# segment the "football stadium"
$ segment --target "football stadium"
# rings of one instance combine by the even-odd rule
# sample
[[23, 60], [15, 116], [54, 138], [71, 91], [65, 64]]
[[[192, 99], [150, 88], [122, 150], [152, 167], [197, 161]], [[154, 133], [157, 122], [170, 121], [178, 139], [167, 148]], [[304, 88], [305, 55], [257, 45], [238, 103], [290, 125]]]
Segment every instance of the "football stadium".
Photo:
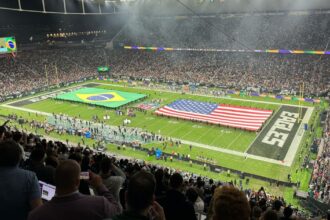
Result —
[[253, 0], [249, 1], [169, 0], [156, 1], [122, 0], [62, 0], [0, 1], [0, 183], [1, 219], [112, 219], [116, 220], [133, 219], [241, 220], [256, 219], [330, 219], [330, 146], [329, 135], [330, 127], [329, 109], [330, 87], [330, 6], [328, 0], [315, 0], [312, 5], [308, 0], [290, 1]]

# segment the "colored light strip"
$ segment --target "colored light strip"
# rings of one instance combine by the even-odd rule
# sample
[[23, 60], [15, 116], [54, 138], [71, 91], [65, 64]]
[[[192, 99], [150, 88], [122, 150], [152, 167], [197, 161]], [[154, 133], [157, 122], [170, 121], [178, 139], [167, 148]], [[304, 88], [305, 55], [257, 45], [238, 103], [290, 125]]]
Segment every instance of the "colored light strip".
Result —
[[135, 46], [124, 46], [124, 49], [133, 50], [142, 50], [163, 51], [191, 51], [212, 52], [245, 52], [264, 53], [285, 54], [302, 54], [323, 55], [330, 55], [330, 51], [324, 51], [304, 50], [288, 50], [280, 49], [260, 50], [238, 50], [218, 49], [207, 49], [187, 48], [177, 48], [159, 47], [155, 47]]

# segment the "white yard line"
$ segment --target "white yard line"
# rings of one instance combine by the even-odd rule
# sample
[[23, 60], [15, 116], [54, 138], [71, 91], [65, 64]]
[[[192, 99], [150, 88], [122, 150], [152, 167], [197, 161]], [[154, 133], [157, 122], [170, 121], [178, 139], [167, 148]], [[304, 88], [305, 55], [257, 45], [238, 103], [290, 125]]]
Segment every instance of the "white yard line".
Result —
[[209, 133], [209, 131], [213, 129], [213, 128], [211, 125], [210, 128], [206, 129], [208, 130], [206, 131], [200, 136], [199, 137], [196, 141], [198, 141], [203, 137]]
[[241, 138], [239, 137], [243, 134], [242, 133], [241, 131], [238, 136], [237, 134], [237, 137], [235, 138], [234, 139], [227, 147], [228, 148], [230, 148], [232, 144], [234, 144], [238, 138]]
[[[144, 120], [140, 122], [135, 124], [136, 127], [143, 125], [145, 123], [147, 122], [145, 121], [150, 121], [155, 119], [151, 119], [151, 115], [150, 117], [148, 115], [147, 118], [144, 119]], [[151, 124], [149, 123], [148, 123], [149, 125]], [[148, 118], [149, 117], [149, 120]]]
[[222, 137], [225, 133], [224, 132], [222, 133], [215, 138], [214, 139], [211, 143], [212, 146], [213, 144], [218, 138]]
[[181, 128], [186, 126], [186, 124], [184, 123], [182, 123], [181, 126], [174, 126], [177, 128], [172, 129], [171, 132], [169, 132], [168, 136], [172, 135], [174, 133], [175, 134], [178, 130], [183, 129]]
[[249, 158], [266, 162], [281, 165], [288, 166], [288, 167], [292, 165], [288, 163], [284, 161], [284, 162], [273, 159], [268, 158], [254, 155], [249, 154], [232, 150], [221, 148], [199, 143], [183, 140], [181, 140], [182, 143], [188, 145], [192, 145], [195, 147], [197, 147], [211, 150], [219, 152], [233, 155], [242, 157], [246, 158], [245, 157]]
[[41, 115], [51, 116], [53, 114], [49, 113], [43, 112], [35, 110], [29, 109], [23, 107], [19, 107], [13, 106], [6, 104], [1, 105], [4, 107], [5, 107], [18, 110], [24, 111], [26, 112], [37, 113]]
[[194, 131], [193, 129], [189, 129], [191, 130], [185, 134], [180, 137], [183, 138], [188, 135]]

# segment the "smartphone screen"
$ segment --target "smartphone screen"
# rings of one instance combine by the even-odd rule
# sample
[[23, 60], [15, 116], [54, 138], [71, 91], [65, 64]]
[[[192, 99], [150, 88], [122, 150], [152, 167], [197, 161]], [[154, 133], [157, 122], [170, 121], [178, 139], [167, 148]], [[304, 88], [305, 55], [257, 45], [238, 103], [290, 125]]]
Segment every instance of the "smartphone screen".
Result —
[[80, 179], [83, 180], [89, 180], [89, 172], [81, 172], [80, 175]]
[[44, 183], [46, 182], [39, 181], [39, 183], [41, 191], [41, 195], [42, 199], [47, 200], [45, 201], [50, 201], [54, 196], [55, 195], [56, 187], [50, 184]]

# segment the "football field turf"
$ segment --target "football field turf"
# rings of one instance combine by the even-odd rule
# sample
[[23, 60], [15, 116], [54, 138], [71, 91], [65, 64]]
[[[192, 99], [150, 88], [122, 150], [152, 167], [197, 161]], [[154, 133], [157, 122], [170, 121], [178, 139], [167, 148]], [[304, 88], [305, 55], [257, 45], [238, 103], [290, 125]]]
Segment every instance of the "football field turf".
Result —
[[[171, 118], [157, 116], [152, 110], [146, 114], [136, 111], [137, 117], [131, 119], [132, 123], [128, 126], [142, 128], [168, 137], [177, 138], [193, 142], [204, 144], [221, 148], [234, 150], [244, 152], [251, 143], [256, 137], [257, 134], [254, 132], [208, 124]], [[47, 99], [42, 101], [26, 105], [23, 107], [30, 109], [51, 113], [65, 113], [69, 115], [83, 118], [87, 120], [91, 120], [93, 115], [103, 116], [105, 113], [110, 115], [111, 118], [108, 124], [115, 125], [122, 125], [123, 120], [128, 116], [119, 116], [113, 111], [91, 106], [82, 105], [78, 103], [73, 103], [52, 99]], [[254, 103], [252, 102], [241, 103], [240, 101], [221, 99], [212, 97], [206, 97], [191, 95], [185, 95], [167, 92], [151, 91], [132, 88], [120, 88], [121, 91], [133, 93], [141, 92], [149, 95], [148, 100], [155, 99], [161, 99], [165, 100], [160, 105], [164, 105], [183, 97], [186, 99], [214, 102], [237, 105], [276, 110], [280, 107], [278, 105]], [[107, 89], [114, 89], [118, 90], [119, 88], [106, 85], [100, 85], [94, 88]]]
[[[162, 106], [179, 99], [188, 99], [200, 101], [220, 103], [264, 109], [269, 109], [274, 111], [274, 115], [259, 133], [196, 122], [182, 120], [158, 116], [154, 114], [154, 110], [150, 110], [145, 113], [136, 111], [136, 117], [129, 119], [133, 122], [128, 126], [136, 127], [168, 137], [180, 139], [185, 141], [181, 147], [167, 149], [166, 152], [170, 153], [173, 151], [180, 153], [189, 154], [194, 158], [201, 155], [216, 160], [218, 165], [279, 180], [285, 180], [287, 174], [292, 171], [293, 166], [282, 166], [280, 162], [276, 164], [250, 157], [245, 158], [245, 154], [254, 154], [266, 158], [277, 160], [281, 160], [285, 155], [288, 149], [282, 148], [274, 150], [262, 143], [261, 137], [267, 136], [268, 131], [277, 120], [276, 116], [282, 109], [283, 105], [277, 100], [273, 102], [263, 99], [249, 100], [243, 97], [231, 98], [226, 97], [224, 98], [211, 97], [189, 94], [184, 94], [165, 91], [157, 91], [131, 87], [126, 87], [115, 85], [110, 85], [102, 83], [102, 84], [93, 83], [79, 89], [96, 89], [116, 91], [118, 93], [125, 93], [144, 94], [149, 97], [145, 101], [158, 99], [163, 101], [159, 104]], [[76, 102], [70, 102], [54, 99], [55, 95], [48, 97], [44, 95], [41, 99], [36, 98], [15, 103], [18, 108], [48, 113], [61, 113], [91, 121], [93, 116], [98, 115], [101, 119], [106, 114], [110, 115], [111, 119], [106, 123], [113, 125], [122, 125], [123, 120], [128, 116], [117, 116], [114, 110], [101, 107], [83, 104]], [[161, 145], [151, 143], [144, 146], [148, 148]], [[189, 152], [188, 143], [192, 143], [194, 149]], [[286, 141], [291, 142], [294, 135], [289, 137]], [[135, 106], [135, 103], [128, 103], [128, 106]], [[280, 158], [278, 158], [279, 151], [283, 151]], [[296, 125], [295, 131], [297, 133], [299, 125]], [[90, 95], [97, 94], [92, 92], [86, 92]]]

